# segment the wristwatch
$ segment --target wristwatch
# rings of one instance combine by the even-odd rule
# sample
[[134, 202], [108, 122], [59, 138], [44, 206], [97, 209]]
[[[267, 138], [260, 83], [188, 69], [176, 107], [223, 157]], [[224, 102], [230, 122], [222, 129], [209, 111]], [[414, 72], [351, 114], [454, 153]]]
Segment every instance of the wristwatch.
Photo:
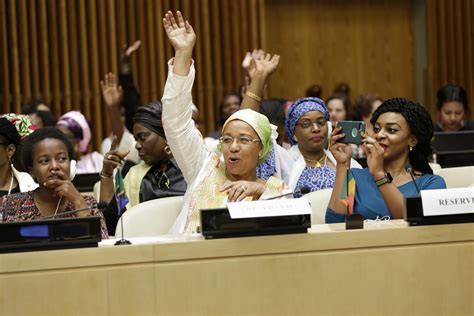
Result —
[[375, 181], [376, 185], [379, 187], [387, 183], [391, 183], [393, 179], [390, 173], [386, 173], [384, 177]]

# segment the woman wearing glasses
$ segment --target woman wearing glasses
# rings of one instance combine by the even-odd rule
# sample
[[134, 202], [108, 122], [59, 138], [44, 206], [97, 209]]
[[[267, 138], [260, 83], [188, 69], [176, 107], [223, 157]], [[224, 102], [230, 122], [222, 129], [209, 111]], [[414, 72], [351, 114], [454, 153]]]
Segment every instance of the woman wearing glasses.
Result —
[[[204, 145], [200, 132], [196, 129], [192, 120], [192, 98], [191, 91], [195, 74], [193, 62], [191, 58], [196, 36], [189, 22], [185, 21], [180, 12], [177, 12], [177, 22], [171, 12], [167, 12], [163, 20], [163, 25], [169, 39], [175, 50], [175, 58], [169, 62], [169, 72], [162, 100], [163, 106], [162, 119], [168, 142], [188, 185], [182, 210], [170, 233], [195, 233], [199, 224], [199, 209], [221, 207], [228, 201], [239, 201], [245, 199], [257, 199], [280, 194], [285, 186], [282, 181], [272, 177], [266, 181], [259, 179], [256, 174], [257, 165], [265, 160], [272, 147], [272, 130], [267, 117], [249, 109], [238, 111], [228, 118], [223, 127], [219, 146], [223, 156], [223, 160], [216, 154], [208, 151]], [[276, 68], [278, 60], [266, 63], [265, 72], [268, 77]]]
[[[289, 180], [289, 185], [291, 189], [303, 187], [308, 187], [312, 191], [330, 188], [334, 186], [336, 162], [329, 150], [324, 149], [327, 147], [330, 124], [329, 120], [330, 116], [329, 111], [324, 102], [318, 98], [311, 97], [297, 100], [290, 108], [287, 115], [286, 124], [286, 131], [290, 142], [293, 146], [289, 149], [289, 153], [294, 163], [291, 168]], [[355, 160], [351, 160], [351, 167], [356, 168], [362, 168]]]

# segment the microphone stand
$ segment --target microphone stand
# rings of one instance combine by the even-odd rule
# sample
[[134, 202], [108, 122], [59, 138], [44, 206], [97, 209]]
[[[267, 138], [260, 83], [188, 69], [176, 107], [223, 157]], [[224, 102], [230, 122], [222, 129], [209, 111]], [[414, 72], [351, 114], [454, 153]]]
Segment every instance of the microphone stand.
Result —
[[123, 213], [120, 218], [121, 228], [121, 239], [114, 243], [116, 244], [113, 245], [128, 245], [133, 244], [128, 240], [124, 239], [123, 219]]

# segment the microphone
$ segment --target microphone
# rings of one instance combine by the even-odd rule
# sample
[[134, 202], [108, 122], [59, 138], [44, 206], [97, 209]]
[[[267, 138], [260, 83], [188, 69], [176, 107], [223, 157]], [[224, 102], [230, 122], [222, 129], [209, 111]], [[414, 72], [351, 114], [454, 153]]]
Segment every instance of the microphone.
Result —
[[[82, 208], [60, 213], [53, 215], [48, 216], [41, 218], [41, 220], [48, 219], [53, 219], [57, 217], [66, 215], [73, 214], [83, 211], [89, 210], [89, 212], [92, 208], [88, 206], [89, 207]], [[104, 209], [107, 205], [107, 203], [105, 202], [100, 202], [96, 204], [96, 207], [99, 209]]]
[[417, 192], [417, 196], [421, 195], [420, 194], [420, 190], [415, 180], [413, 167], [412, 166], [408, 164], [405, 168], [406, 171], [410, 174], [412, 181], [414, 184]]
[[296, 194], [299, 194], [304, 195], [310, 192], [310, 189], [307, 187], [301, 187], [296, 189], [292, 192], [280, 195], [279, 195], [265, 199], [263, 200], [272, 200], [277, 199], [288, 196]]

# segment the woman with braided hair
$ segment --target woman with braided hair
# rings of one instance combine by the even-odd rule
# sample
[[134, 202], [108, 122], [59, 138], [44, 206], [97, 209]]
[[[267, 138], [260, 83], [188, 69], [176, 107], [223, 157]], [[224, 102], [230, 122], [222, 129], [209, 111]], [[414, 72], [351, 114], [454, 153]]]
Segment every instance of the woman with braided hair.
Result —
[[[442, 178], [433, 174], [432, 170], [428, 163], [428, 158], [431, 154], [431, 140], [433, 136], [433, 124], [429, 114], [422, 106], [404, 98], [393, 98], [385, 101], [374, 113], [371, 119], [373, 126], [373, 136], [365, 135], [362, 147], [367, 157], [368, 168], [360, 169], [349, 169], [349, 163], [351, 155], [351, 149], [349, 145], [337, 142], [343, 135], [340, 128], [336, 128], [332, 134], [330, 149], [337, 162], [335, 183], [326, 216], [326, 223], [345, 221], [346, 205], [340, 199], [341, 194], [348, 170], [350, 171], [356, 182], [353, 211], [360, 214], [366, 219], [373, 219], [387, 216], [392, 219], [398, 219], [403, 218], [404, 203], [404, 196], [417, 196], [419, 190], [447, 188]], [[412, 182], [412, 174], [415, 180]]]

